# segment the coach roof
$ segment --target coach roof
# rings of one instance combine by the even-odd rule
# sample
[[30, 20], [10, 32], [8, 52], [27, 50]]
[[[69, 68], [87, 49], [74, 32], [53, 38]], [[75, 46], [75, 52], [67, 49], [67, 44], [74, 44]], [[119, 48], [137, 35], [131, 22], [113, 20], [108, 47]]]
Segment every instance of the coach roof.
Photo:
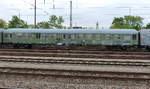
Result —
[[143, 29], [138, 32], [143, 33], [148, 33], [149, 34], [150, 33], [150, 29]]
[[136, 34], [139, 32], [133, 29], [106, 29], [100, 30], [86, 29], [8, 29], [3, 31], [5, 32], [3, 33], [57, 33], [72, 34], [81, 33], [85, 34], [83, 33], [87, 34], [89, 33], [96, 34]]

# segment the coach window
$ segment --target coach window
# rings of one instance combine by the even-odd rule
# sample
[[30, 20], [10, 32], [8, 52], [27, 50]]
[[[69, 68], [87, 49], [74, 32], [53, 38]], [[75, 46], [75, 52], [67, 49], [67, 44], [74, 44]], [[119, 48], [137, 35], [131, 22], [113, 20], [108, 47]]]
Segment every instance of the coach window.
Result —
[[66, 39], [66, 35], [64, 33], [63, 35], [63, 39]]
[[74, 35], [76, 39], [80, 38], [79, 34], [74, 34]]
[[121, 35], [119, 33], [117, 36], [117, 39], [121, 39]]
[[92, 38], [96, 38], [96, 34], [92, 34]]
[[86, 34], [83, 34], [83, 38], [86, 38]]
[[54, 35], [53, 34], [49, 34], [50, 38], [53, 39], [54, 39]]
[[8, 38], [8, 34], [5, 34], [4, 37], [7, 38]]
[[74, 34], [71, 34], [71, 39], [75, 39], [75, 38]]
[[77, 39], [80, 38], [79, 34], [76, 34], [76, 37]]
[[135, 40], [136, 40], [136, 35], [134, 35], [136, 34], [132, 35], [132, 39]]
[[36, 34], [36, 39], [40, 39], [41, 38], [41, 34], [39, 33]]
[[22, 37], [23, 35], [24, 34], [19, 33], [15, 35], [18, 37]]
[[71, 39], [71, 34], [68, 34], [68, 39]]
[[109, 40], [110, 39], [110, 35], [106, 34], [105, 36], [105, 40]]
[[10, 38], [12, 38], [12, 34], [10, 34]]
[[45, 34], [45, 38], [48, 38], [48, 34]]
[[92, 34], [88, 34], [87, 36], [89, 37], [86, 38], [91, 39], [92, 38]]

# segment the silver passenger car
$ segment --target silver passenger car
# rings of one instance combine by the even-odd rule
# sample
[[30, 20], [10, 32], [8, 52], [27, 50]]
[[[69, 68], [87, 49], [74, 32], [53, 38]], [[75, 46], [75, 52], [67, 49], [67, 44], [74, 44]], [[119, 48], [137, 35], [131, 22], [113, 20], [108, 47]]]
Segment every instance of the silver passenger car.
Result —
[[137, 31], [133, 29], [106, 29], [100, 30], [82, 29], [9, 29], [4, 31], [4, 41], [5, 43], [18, 44], [57, 44], [63, 44], [86, 45], [98, 45], [115, 46], [129, 46], [138, 45], [138, 31]]
[[140, 40], [141, 46], [150, 47], [150, 29], [144, 29], [140, 30]]

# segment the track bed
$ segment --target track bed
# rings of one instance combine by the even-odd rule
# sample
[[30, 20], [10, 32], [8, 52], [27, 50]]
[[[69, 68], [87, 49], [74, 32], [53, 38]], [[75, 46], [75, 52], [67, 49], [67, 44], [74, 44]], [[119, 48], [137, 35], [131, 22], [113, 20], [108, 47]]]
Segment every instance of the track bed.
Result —
[[61, 64], [77, 64], [75, 65], [79, 64], [94, 65], [109, 65], [124, 66], [144, 66], [142, 67], [146, 66], [150, 66], [150, 60], [139, 60], [133, 59], [135, 60], [131, 59], [133, 60], [129, 59], [124, 59], [126, 60], [122, 59], [102, 59], [86, 58], [73, 58], [57, 57], [35, 57], [21, 56], [15, 57], [17, 56], [0, 56], [0, 61], [11, 62], [19, 62], [34, 63], [44, 63], [49, 64], [47, 63], [54, 64], [54, 63]]
[[34, 56], [49, 57], [63, 57], [78, 58], [99, 58], [114, 59], [141, 59], [139, 60], [144, 59], [150, 59], [150, 53], [148, 52], [127, 52], [111, 51], [85, 51], [69, 50], [35, 50], [19, 49], [1, 49], [0, 51], [0, 55], [6, 55], [21, 56]]
[[3, 73], [18, 74], [35, 75], [52, 76], [62, 76], [66, 77], [70, 76], [75, 77], [83, 77], [100, 78], [116, 78], [121, 79], [119, 78], [126, 79], [142, 79], [149, 80], [150, 78], [150, 73], [149, 68], [147, 68], [139, 67], [137, 70], [137, 67], [131, 67], [133, 68], [128, 67], [124, 67], [108, 66], [100, 66], [92, 65], [88, 66], [84, 65], [80, 65], [60, 64], [50, 64], [52, 65], [46, 64], [40, 64], [40, 67], [38, 63], [22, 63], [4, 62], [0, 62], [0, 72]]

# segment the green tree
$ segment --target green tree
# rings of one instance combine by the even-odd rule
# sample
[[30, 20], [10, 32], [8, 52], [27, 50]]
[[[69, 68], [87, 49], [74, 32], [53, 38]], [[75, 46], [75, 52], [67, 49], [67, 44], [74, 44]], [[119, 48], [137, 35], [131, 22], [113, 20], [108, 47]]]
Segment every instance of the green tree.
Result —
[[12, 16], [11, 22], [10, 20], [9, 23], [9, 28], [28, 28], [28, 27], [27, 23], [24, 23], [26, 22], [16, 16]]
[[7, 24], [6, 21], [5, 21], [2, 19], [0, 19], [0, 28], [7, 28]]
[[125, 23], [125, 21], [123, 17], [117, 17], [119, 18], [115, 17], [112, 23], [112, 24], [111, 28], [115, 29], [119, 28], [120, 29], [128, 28], [127, 27]]
[[64, 20], [62, 16], [59, 16], [57, 19], [57, 28], [62, 29], [63, 27], [62, 23], [64, 23]]
[[48, 29], [51, 28], [48, 22], [39, 22], [37, 25], [38, 28]]
[[49, 22], [50, 26], [52, 27], [56, 27], [57, 25], [57, 19], [58, 19], [56, 15], [51, 15], [48, 22]]
[[150, 23], [148, 23], [145, 28], [148, 29], [150, 29]]
[[33, 24], [28, 24], [28, 28], [30, 28], [34, 29], [35, 27], [35, 25]]
[[64, 20], [62, 16], [57, 17], [56, 15], [51, 15], [48, 22], [49, 22], [49, 24], [51, 28], [55, 28], [62, 29], [63, 27], [62, 23], [64, 23]]
[[112, 24], [111, 28], [114, 29], [133, 29], [140, 30], [142, 28], [143, 24], [143, 18], [138, 16], [126, 16], [122, 17], [115, 17], [112, 23]]

